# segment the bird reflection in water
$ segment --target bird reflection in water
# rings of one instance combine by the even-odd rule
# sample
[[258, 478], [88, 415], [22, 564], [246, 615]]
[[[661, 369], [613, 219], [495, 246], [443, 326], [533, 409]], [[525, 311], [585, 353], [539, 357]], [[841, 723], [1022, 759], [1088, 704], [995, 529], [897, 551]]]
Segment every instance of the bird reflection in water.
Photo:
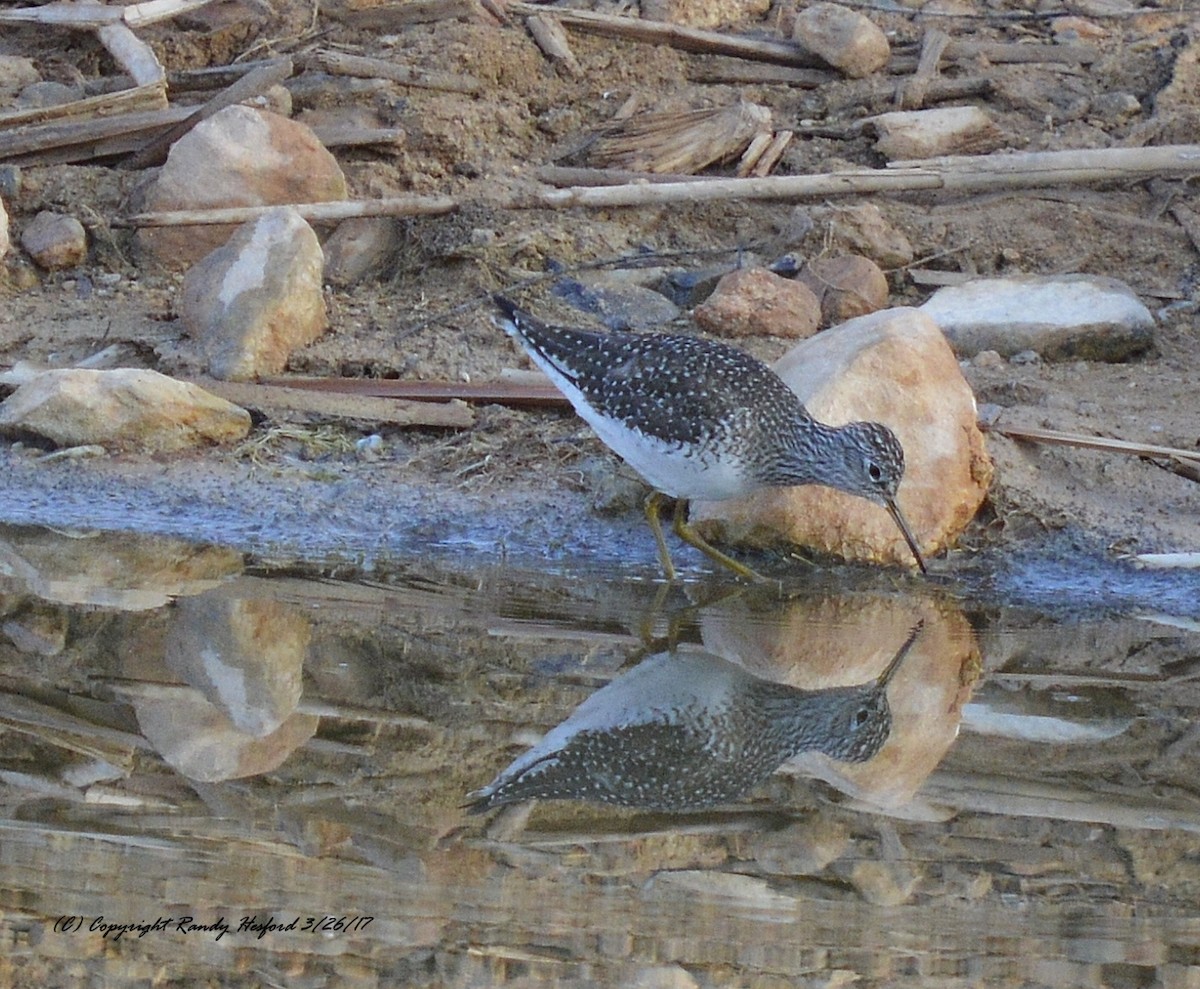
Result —
[[476, 814], [528, 799], [577, 799], [652, 810], [675, 811], [699, 809], [730, 801], [769, 777], [785, 761], [804, 752], [819, 751], [840, 762], [863, 763], [879, 753], [893, 725], [886, 688], [920, 634], [919, 622], [878, 678], [859, 685], [810, 690], [760, 679], [737, 665], [698, 649], [654, 655], [589, 697], [570, 716], [486, 786], [468, 795], [467, 810]]

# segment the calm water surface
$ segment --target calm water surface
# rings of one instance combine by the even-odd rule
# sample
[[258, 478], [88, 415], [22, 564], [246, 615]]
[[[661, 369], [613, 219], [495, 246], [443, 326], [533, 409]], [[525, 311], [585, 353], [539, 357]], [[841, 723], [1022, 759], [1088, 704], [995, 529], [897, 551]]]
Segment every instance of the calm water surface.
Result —
[[[239, 552], [147, 537], [1, 528], [0, 542], [0, 984], [117, 986], [212, 982], [232, 986], [835, 986], [844, 985], [1197, 986], [1200, 975], [1200, 608], [1179, 592], [1058, 614], [1021, 594], [871, 573], [802, 572], [781, 591], [697, 579], [673, 588], [616, 573], [554, 574], [496, 567], [483, 573], [410, 567], [272, 566]], [[463, 805], [547, 734], [564, 752], [537, 758], [540, 784], [619, 794], [607, 803], [542, 798], [470, 814]], [[760, 740], [783, 718], [820, 722], [819, 729], [764, 755]], [[869, 716], [842, 704], [854, 689], [875, 698]], [[683, 707], [693, 728], [681, 731], [662, 713]], [[827, 756], [854, 732], [876, 734]]]

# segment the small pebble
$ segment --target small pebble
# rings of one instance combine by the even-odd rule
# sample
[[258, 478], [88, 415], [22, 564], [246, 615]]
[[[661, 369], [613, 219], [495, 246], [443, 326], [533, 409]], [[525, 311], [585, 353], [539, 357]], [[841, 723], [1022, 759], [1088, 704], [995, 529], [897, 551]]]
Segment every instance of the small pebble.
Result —
[[983, 403], [978, 405], [977, 410], [977, 419], [981, 424], [989, 426], [993, 425], [997, 422], [1004, 411], [1003, 407], [997, 404], [991, 403]]
[[1031, 350], [1026, 350], [1015, 354], [1010, 358], [1010, 362], [1015, 365], [1031, 365], [1040, 364], [1042, 360], [1040, 355], [1037, 351]]
[[382, 437], [378, 434], [372, 434], [357, 440], [355, 446], [356, 454], [361, 460], [370, 461], [378, 460], [382, 453], [383, 445]]

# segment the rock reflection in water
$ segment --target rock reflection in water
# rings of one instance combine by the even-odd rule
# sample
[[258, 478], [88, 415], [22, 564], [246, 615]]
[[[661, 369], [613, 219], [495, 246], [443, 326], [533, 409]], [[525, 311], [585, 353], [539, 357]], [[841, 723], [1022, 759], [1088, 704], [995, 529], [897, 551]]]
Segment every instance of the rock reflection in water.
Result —
[[0, 533], [0, 591], [4, 591], [3, 575], [10, 575], [23, 592], [48, 602], [97, 606], [128, 611], [157, 610], [175, 597], [200, 593], [243, 571], [243, 554], [232, 549], [194, 544], [171, 538], [125, 533], [101, 532], [70, 536], [40, 528], [4, 527]]
[[208, 782], [255, 775], [272, 770], [315, 733], [320, 719], [296, 711], [301, 699], [303, 667], [310, 638], [310, 620], [298, 609], [266, 597], [267, 589], [246, 578], [223, 589], [176, 602], [160, 645], [143, 638], [140, 649], [129, 651], [124, 668], [131, 681], [117, 688], [129, 697], [144, 736], [173, 768], [188, 778]]
[[730, 598], [704, 610], [699, 621], [704, 648], [737, 663], [758, 676], [810, 690], [863, 679], [882, 663], [916, 621], [924, 622], [923, 632], [888, 693], [893, 722], [891, 735], [876, 758], [861, 764], [838, 763], [814, 751], [789, 760], [783, 771], [820, 779], [870, 806], [896, 813], [905, 808], [957, 738], [963, 707], [973, 688], [980, 669], [979, 649], [972, 628], [956, 601], [932, 592], [921, 596], [862, 592], [804, 597], [785, 602], [749, 595]]
[[886, 689], [920, 633], [919, 624], [877, 678], [856, 685], [807, 690], [758, 678], [737, 665], [699, 650], [657, 654], [591, 696], [566, 720], [492, 782], [471, 795], [470, 809], [476, 813], [532, 798], [572, 798], [653, 810], [695, 810], [731, 800], [765, 779], [787, 759], [812, 749], [840, 761], [858, 763], [872, 759], [887, 738], [893, 724]]

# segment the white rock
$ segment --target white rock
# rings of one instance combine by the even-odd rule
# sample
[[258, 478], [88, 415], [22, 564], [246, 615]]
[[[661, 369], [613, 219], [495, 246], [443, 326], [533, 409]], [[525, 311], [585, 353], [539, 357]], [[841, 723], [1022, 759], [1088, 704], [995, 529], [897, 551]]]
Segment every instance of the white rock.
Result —
[[939, 289], [920, 309], [940, 326], [956, 352], [965, 358], [990, 350], [1006, 357], [1033, 350], [1046, 360], [1080, 360], [1121, 361], [1148, 349], [1153, 343], [1154, 316], [1127, 285], [1113, 278], [1087, 275], [1061, 275], [981, 279]]
[[10, 246], [9, 223], [8, 215], [2, 198], [0, 198], [0, 261], [7, 255]]
[[26, 85], [40, 81], [40, 75], [32, 59], [22, 56], [2, 54], [0, 58], [0, 91], [16, 92]]
[[180, 305], [182, 321], [201, 353], [209, 374], [219, 379], [242, 380], [282, 372], [292, 351], [317, 339], [327, 326], [322, 286], [323, 254], [315, 234], [296, 210], [282, 206], [239, 228], [231, 239], [189, 270], [185, 277]]
[[[988, 489], [993, 470], [977, 425], [974, 397], [949, 346], [936, 324], [917, 309], [899, 308], [873, 313], [834, 327], [796, 345], [774, 367], [817, 419], [834, 426], [854, 421], [878, 421], [892, 428], [905, 450], [906, 471], [896, 499], [926, 555], [950, 545], [973, 518]], [[847, 559], [915, 566], [911, 552], [887, 511], [871, 502], [820, 485], [765, 489], [745, 498], [719, 502], [693, 502], [690, 517], [723, 540], [758, 545], [788, 542]]]
[[918, 159], [951, 154], [980, 153], [998, 148], [1002, 141], [1002, 134], [983, 108], [972, 105], [886, 113], [869, 118], [877, 133], [876, 149], [891, 160]]
[[181, 382], [154, 371], [139, 369], [96, 370], [84, 369], [61, 369], [41, 372], [22, 384], [0, 406], [0, 429], [25, 430], [46, 437], [62, 447], [94, 444], [143, 452], [167, 452], [203, 444], [239, 440], [249, 432], [251, 421], [248, 412], [189, 383]]
[[[227, 107], [200, 124], [174, 144], [163, 167], [135, 199], [135, 211], [177, 210], [343, 200], [347, 196], [346, 180], [338, 164], [309, 127], [276, 114], [241, 105]], [[225, 225], [204, 226], [146, 228], [138, 232], [137, 243], [159, 263], [171, 267], [185, 267], [223, 244], [236, 228]]]

